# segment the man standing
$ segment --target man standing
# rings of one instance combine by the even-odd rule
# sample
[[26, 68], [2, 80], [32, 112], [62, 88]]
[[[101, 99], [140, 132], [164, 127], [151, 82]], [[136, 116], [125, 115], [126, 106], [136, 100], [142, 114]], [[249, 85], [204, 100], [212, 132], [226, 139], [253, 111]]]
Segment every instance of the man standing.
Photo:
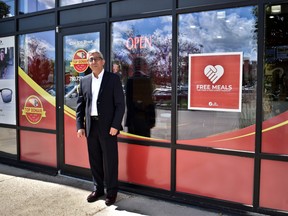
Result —
[[110, 72], [104, 70], [105, 61], [101, 52], [96, 50], [88, 51], [88, 60], [92, 73], [83, 77], [80, 81], [79, 94], [77, 101], [76, 117], [77, 129], [77, 138], [87, 137], [89, 160], [94, 185], [94, 189], [91, 194], [87, 197], [87, 202], [94, 202], [100, 197], [104, 195], [104, 181], [106, 184], [106, 191], [107, 193], [105, 202], [107, 206], [114, 204], [117, 198], [118, 186], [118, 153], [117, 136], [122, 128], [122, 120], [125, 110], [125, 104], [123, 91], [119, 76]]

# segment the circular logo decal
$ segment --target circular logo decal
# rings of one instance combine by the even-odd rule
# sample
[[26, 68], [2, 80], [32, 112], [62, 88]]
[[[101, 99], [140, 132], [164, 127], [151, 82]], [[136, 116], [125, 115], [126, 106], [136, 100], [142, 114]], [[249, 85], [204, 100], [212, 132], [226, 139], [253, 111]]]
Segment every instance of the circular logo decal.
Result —
[[70, 66], [72, 67], [79, 73], [85, 72], [88, 67], [87, 53], [84, 49], [80, 49], [78, 50], [74, 53], [72, 61], [70, 62]]
[[46, 116], [46, 111], [44, 111], [42, 103], [38, 97], [33, 95], [27, 98], [24, 107], [24, 109], [22, 109], [22, 115], [25, 115], [27, 120], [32, 124], [38, 124], [44, 116], [45, 118]]

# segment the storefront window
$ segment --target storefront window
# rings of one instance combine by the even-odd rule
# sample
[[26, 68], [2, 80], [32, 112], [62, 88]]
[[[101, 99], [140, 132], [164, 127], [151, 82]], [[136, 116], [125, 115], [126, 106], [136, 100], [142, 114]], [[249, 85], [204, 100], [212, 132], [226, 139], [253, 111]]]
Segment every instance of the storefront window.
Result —
[[64, 6], [76, 4], [87, 2], [96, 1], [98, 0], [60, 0], [60, 6]]
[[179, 15], [178, 50], [178, 90], [177, 105], [178, 103], [177, 144], [183, 144], [205, 146], [218, 148], [249, 151], [254, 151], [255, 141], [256, 94], [257, 76], [257, 26], [256, 7], [244, 7], [242, 8], [237, 8], [186, 14]]
[[0, 156], [15, 158], [16, 158], [17, 152], [17, 146], [16, 131], [15, 129], [3, 128], [0, 127]]
[[54, 31], [48, 31], [46, 32], [34, 33], [22, 35], [19, 36], [19, 66], [18, 70], [19, 80], [19, 111], [20, 125], [22, 126], [37, 127], [51, 129], [56, 129], [55, 98], [56, 93], [55, 64], [55, 35]]
[[0, 1], [0, 19], [8, 17], [10, 17], [14, 16], [14, 11], [15, 9], [14, 4], [14, 0], [2, 0], [4, 1]]
[[19, 0], [19, 14], [23, 14], [40, 11], [49, 9], [54, 8], [55, 8], [55, 0], [44, 0], [46, 1], [40, 0]]
[[286, 24], [288, 17], [287, 11], [288, 9], [288, 4], [269, 5], [266, 7], [265, 32], [265, 54], [264, 77], [263, 111], [263, 122], [262, 145], [262, 151], [264, 152], [282, 154], [288, 154], [288, 148], [287, 144], [288, 140], [288, 126], [287, 122], [288, 116], [288, 28]]
[[172, 20], [171, 16], [160, 17], [117, 22], [112, 24], [112, 34], [111, 67], [121, 78], [126, 98], [127, 112], [124, 119], [125, 131], [128, 132], [128, 136], [135, 135], [141, 136], [144, 139], [148, 137], [160, 139], [166, 140], [170, 140], [171, 122], [171, 81], [172, 69], [171, 65], [172, 35]]

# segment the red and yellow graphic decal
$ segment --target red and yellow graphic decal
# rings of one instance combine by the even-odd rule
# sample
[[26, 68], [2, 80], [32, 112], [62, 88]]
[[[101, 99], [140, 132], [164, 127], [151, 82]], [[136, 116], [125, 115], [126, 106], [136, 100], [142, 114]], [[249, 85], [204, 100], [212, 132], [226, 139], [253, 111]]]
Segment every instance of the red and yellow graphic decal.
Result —
[[70, 66], [74, 68], [78, 73], [82, 73], [86, 71], [88, 67], [87, 53], [84, 49], [80, 49], [78, 50], [74, 53], [72, 61], [70, 62]]
[[51, 95], [44, 89], [40, 86], [19, 67], [18, 72], [19, 77], [18, 82], [19, 80], [19, 87], [22, 89], [18, 91], [19, 97], [19, 110], [22, 112], [19, 112], [19, 122], [21, 126], [33, 127], [49, 129], [56, 130], [56, 119], [55, 96]]
[[44, 109], [41, 101], [37, 96], [33, 95], [27, 98], [23, 109], [22, 110], [22, 115], [25, 115], [27, 120], [32, 124], [38, 124], [44, 116], [45, 118], [46, 116], [46, 112]]
[[[50, 94], [37, 83], [24, 71], [18, 66], [18, 77], [19, 89], [18, 93], [19, 99], [19, 124], [20, 126], [54, 130], [56, 130], [56, 109], [55, 105], [56, 101], [54, 96]], [[44, 132], [35, 132], [31, 131], [21, 130], [20, 133], [20, 146], [21, 150], [20, 155], [21, 160], [25, 161], [44, 165], [48, 166], [57, 167], [57, 151], [56, 138], [55, 134], [52, 134]]]

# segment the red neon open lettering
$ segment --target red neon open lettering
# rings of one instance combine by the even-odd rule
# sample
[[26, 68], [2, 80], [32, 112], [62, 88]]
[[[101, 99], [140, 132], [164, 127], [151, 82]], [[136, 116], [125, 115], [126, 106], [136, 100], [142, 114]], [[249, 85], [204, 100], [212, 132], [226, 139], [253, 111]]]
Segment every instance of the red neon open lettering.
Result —
[[140, 37], [136, 36], [138, 37], [129, 37], [126, 41], [126, 45], [127, 49], [131, 50], [132, 49], [140, 49], [149, 48], [147, 47], [151, 48], [152, 46], [152, 37], [150, 36], [151, 37], [143, 36], [138, 36]]

